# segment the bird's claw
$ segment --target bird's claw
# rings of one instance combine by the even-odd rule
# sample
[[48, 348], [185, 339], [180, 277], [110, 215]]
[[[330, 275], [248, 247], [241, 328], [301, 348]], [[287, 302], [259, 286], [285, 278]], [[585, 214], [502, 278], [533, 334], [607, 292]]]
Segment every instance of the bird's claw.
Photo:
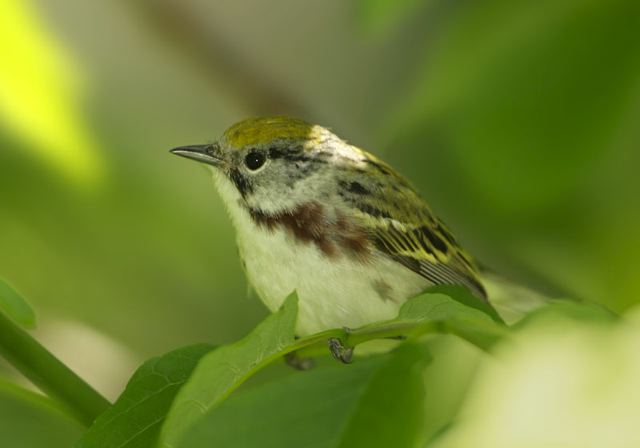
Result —
[[343, 363], [347, 364], [351, 363], [353, 354], [353, 347], [345, 347], [342, 341], [338, 338], [330, 338], [328, 341], [329, 350], [333, 358]]

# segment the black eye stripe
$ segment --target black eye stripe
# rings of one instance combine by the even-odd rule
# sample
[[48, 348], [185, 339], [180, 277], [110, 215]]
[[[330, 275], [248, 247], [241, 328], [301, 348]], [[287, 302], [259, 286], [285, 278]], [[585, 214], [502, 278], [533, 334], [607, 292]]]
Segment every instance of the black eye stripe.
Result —
[[272, 159], [276, 159], [284, 157], [286, 153], [286, 151], [276, 147], [272, 147], [268, 149], [269, 157]]
[[249, 179], [243, 175], [237, 168], [234, 168], [230, 171], [229, 176], [231, 180], [235, 185], [242, 197], [246, 197], [247, 194], [251, 194], [253, 191], [253, 189]]
[[318, 164], [322, 164], [327, 163], [328, 154], [323, 153], [319, 153], [312, 155], [304, 152], [303, 148], [299, 146], [293, 146], [289, 147], [271, 147], [267, 150], [269, 158], [273, 160], [281, 159], [290, 162], [300, 162]]

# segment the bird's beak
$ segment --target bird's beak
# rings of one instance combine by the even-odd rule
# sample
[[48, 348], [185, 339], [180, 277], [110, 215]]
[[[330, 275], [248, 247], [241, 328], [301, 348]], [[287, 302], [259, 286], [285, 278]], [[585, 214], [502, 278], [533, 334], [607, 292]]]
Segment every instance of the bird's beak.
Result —
[[225, 162], [219, 147], [217, 144], [206, 144], [204, 145], [191, 145], [174, 148], [170, 150], [171, 153], [190, 159], [218, 167], [221, 167]]

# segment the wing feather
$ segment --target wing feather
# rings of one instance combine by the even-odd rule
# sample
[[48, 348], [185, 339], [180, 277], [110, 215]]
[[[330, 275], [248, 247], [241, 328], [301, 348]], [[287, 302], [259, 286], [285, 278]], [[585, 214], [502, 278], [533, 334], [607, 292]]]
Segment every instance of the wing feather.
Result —
[[360, 193], [356, 196], [343, 195], [358, 211], [359, 216], [365, 223], [364, 227], [369, 229], [376, 248], [382, 253], [420, 275], [434, 284], [458, 284], [468, 287], [478, 298], [486, 298], [486, 293], [479, 278], [478, 269], [474, 261], [459, 244], [444, 224], [432, 214], [427, 204], [410, 184], [388, 165], [368, 153], [362, 151], [367, 171], [357, 178], [358, 182], [366, 185], [366, 195]]
[[379, 250], [418, 274], [422, 276], [434, 284], [458, 284], [466, 286], [476, 295], [482, 298], [487, 297], [484, 289], [478, 278], [477, 272], [468, 255], [457, 245], [452, 244], [447, 241], [437, 247], [432, 244], [428, 234], [435, 231], [422, 226], [412, 228], [405, 225], [399, 226], [392, 222], [386, 228], [382, 226], [376, 230], [374, 239], [376, 246]]

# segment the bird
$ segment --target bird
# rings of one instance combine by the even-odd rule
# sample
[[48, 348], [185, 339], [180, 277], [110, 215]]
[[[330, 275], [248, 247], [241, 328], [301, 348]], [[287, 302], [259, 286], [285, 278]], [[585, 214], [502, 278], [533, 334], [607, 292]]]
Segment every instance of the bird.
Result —
[[388, 164], [372, 154], [345, 141], [326, 128], [287, 116], [249, 118], [232, 125], [213, 143], [182, 146], [171, 149], [172, 153], [204, 164], [211, 169], [215, 185], [224, 203], [235, 229], [239, 253], [248, 281], [270, 311], [277, 311], [288, 295], [296, 291], [300, 305], [295, 334], [305, 336], [334, 328], [354, 328], [395, 317], [404, 302], [433, 285], [459, 285], [465, 287], [479, 300], [487, 301], [487, 294], [478, 264], [462, 247], [449, 229], [433, 212], [414, 186]]

